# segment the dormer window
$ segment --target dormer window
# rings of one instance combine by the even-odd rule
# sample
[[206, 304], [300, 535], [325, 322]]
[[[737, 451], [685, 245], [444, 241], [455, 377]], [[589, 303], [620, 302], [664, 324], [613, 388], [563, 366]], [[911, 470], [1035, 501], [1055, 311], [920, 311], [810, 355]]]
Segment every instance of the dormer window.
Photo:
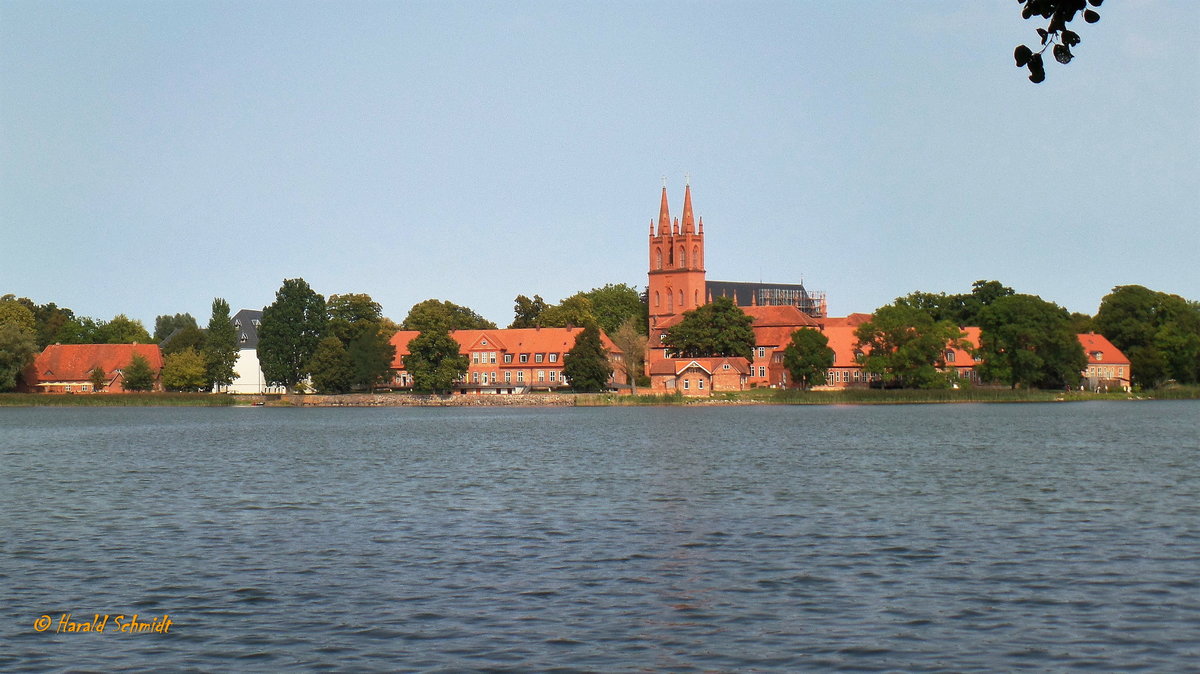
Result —
[[953, 350], [947, 350], [945, 353], [945, 361], [948, 363], [953, 363], [955, 360], [955, 354]]
[[1099, 351], [1095, 351], [1091, 354], [1095, 360], [1098, 361], [1102, 360], [1103, 354], [1103, 353]]

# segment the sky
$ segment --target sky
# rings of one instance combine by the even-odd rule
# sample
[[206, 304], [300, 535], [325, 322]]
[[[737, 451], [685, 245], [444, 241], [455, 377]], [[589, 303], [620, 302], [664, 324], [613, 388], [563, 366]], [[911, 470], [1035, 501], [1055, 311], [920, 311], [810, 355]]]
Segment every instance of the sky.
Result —
[[686, 178], [705, 226], [708, 279], [797, 283], [826, 292], [831, 315], [870, 311], [912, 291], [959, 293], [987, 278], [1090, 315], [1116, 285], [1138, 284], [1200, 301], [1200, 4], [1191, 0], [1109, 0], [1097, 24], [1071, 23], [1082, 39], [1069, 66], [1048, 61], [1046, 82], [1034, 86], [1012, 60], [1014, 46], [1035, 43], [1040, 21], [1023, 21], [1013, 0], [687, 2], [138, 1], [0, 0], [0, 291], [106, 320], [121, 312], [152, 326], [157, 315], [189, 312], [204, 324], [215, 296], [240, 309], [270, 304], [284, 279], [302, 277], [320, 294], [369, 293], [398, 322], [416, 302], [435, 297], [467, 306], [504, 327], [512, 320], [514, 296], [539, 294], [549, 302], [609, 283], [647, 285], [647, 237], [665, 179], [673, 215], [680, 215]]

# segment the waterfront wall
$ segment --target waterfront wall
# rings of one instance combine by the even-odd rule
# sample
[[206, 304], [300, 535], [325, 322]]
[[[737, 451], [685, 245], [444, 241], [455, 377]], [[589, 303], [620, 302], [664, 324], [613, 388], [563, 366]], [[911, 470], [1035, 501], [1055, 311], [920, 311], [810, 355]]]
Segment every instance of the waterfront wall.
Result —
[[566, 407], [575, 406], [577, 395], [557, 393], [509, 395], [430, 395], [381, 393], [377, 394], [309, 395], [280, 395], [280, 403], [298, 406], [346, 406], [363, 407], [380, 406], [513, 407]]

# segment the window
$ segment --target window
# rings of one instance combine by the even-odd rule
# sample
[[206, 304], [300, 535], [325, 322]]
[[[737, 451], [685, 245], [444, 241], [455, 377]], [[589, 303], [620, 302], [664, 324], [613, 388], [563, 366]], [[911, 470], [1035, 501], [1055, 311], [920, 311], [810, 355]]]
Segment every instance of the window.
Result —
[[945, 353], [945, 360], [947, 363], [951, 363], [955, 362], [955, 354], [953, 350], [947, 350]]
[[504, 354], [503, 361], [503, 362], [507, 364], [512, 363], [513, 358], [512, 354]]
[[530, 355], [526, 353], [522, 353], [519, 357], [519, 362], [522, 363], [527, 363], [528, 361], [528, 355]]
[[544, 382], [545, 380], [545, 371], [543, 370], [538, 370], [537, 373], [537, 381], [540, 382]]
[[259, 319], [252, 319], [251, 323], [255, 328], [259, 327], [261, 323]]
[[557, 380], [557, 371], [555, 370], [550, 370], [549, 373], [549, 381], [554, 382]]
[[504, 382], [509, 385], [512, 381], [512, 372], [507, 370], [504, 374]]
[[489, 353], [489, 363], [494, 365], [497, 361], [497, 352], [493, 351]]
[[524, 381], [524, 371], [520, 369], [517, 373], [517, 382], [519, 383], [523, 383]]
[[478, 364], [480, 361], [480, 357], [479, 359], [480, 354], [476, 352], [472, 352], [472, 361], [471, 359], [472, 364]]
[[542, 363], [544, 358], [544, 355], [540, 353], [536, 354], [535, 355], [535, 362], [538, 363]]
[[765, 356], [765, 347], [757, 347], [757, 354], [758, 358], [764, 358]]
[[705, 383], [703, 379], [698, 379], [698, 389], [699, 389], [703, 390], [705, 387]]
[[690, 380], [684, 378], [683, 383], [683, 389], [687, 391], [690, 387]]
[[488, 345], [486, 338], [481, 340], [481, 345], [486, 346]]
[[727, 370], [731, 368], [731, 366], [727, 363], [726, 363], [722, 365], [722, 369], [725, 370]]
[[1102, 360], [1103, 356], [1102, 352], [1098, 351], [1094, 351], [1091, 355], [1093, 356], [1096, 361], [1098, 361]]
[[477, 371], [472, 373], [472, 380], [475, 384], [479, 382], [479, 371], [478, 373]]
[[553, 353], [549, 354], [549, 362], [552, 363], [556, 363], [558, 359], [558, 354], [556, 353]]
[[765, 366], [759, 366], [758, 371], [758, 376], [761, 377], [766, 377], [766, 370]]
[[242, 326], [240, 320], [235, 320], [234, 323], [234, 327], [239, 330]]

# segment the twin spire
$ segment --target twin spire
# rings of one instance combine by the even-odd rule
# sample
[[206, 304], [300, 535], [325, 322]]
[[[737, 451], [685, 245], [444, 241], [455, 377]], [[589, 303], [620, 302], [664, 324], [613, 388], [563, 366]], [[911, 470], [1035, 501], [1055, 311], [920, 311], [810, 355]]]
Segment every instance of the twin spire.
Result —
[[[694, 217], [690, 189], [690, 183], [686, 183], [685, 190], [682, 225], [677, 217], [673, 222], [669, 214], [667, 193], [665, 184], [662, 190], [658, 222], [657, 235], [662, 236], [677, 234], [693, 234], [697, 232], [696, 223]], [[698, 232], [703, 233], [703, 222], [701, 217]], [[652, 222], [652, 235], [654, 234]]]

